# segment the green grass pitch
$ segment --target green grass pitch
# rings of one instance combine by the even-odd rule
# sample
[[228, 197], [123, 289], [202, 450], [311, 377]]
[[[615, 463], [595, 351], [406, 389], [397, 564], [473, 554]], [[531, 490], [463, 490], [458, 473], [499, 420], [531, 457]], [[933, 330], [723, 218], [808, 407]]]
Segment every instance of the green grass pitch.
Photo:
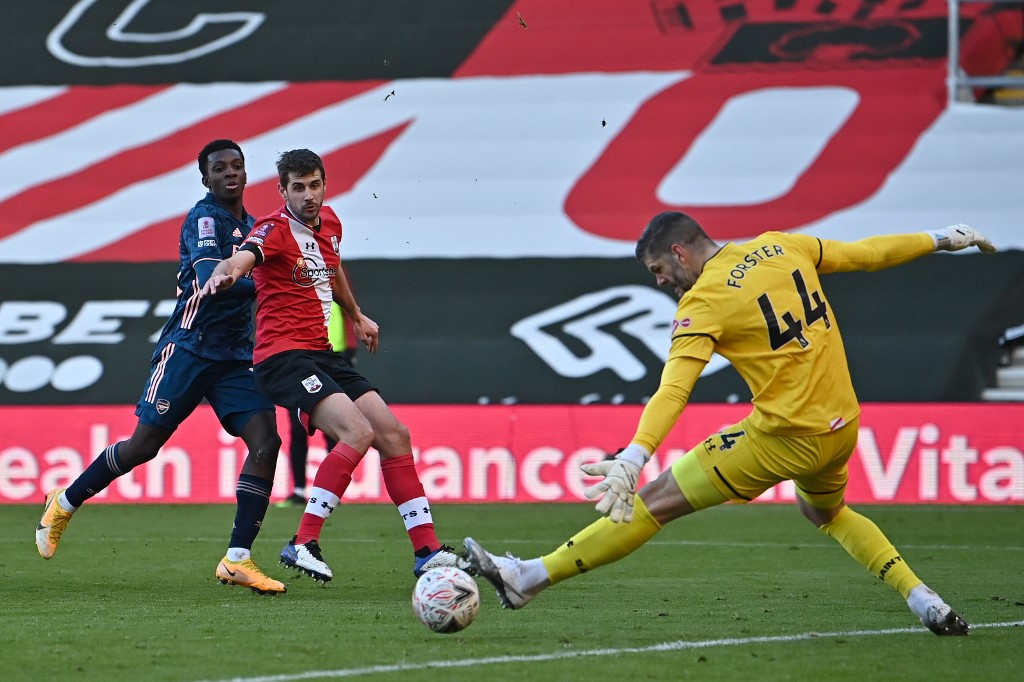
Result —
[[[213, 572], [226, 547], [234, 510], [229, 506], [85, 506], [72, 521], [54, 559], [45, 562], [37, 554], [31, 537], [42, 505], [4, 507], [1, 533], [0, 680], [204, 680], [437, 679], [437, 675], [489, 680], [873, 680], [1020, 680], [1024, 655], [1024, 507], [860, 507], [887, 532], [912, 567], [976, 627], [968, 638], [937, 638], [920, 626], [897, 594], [872, 577], [789, 506], [724, 507], [676, 521], [629, 558], [549, 589], [522, 611], [503, 611], [488, 584], [481, 583], [483, 603], [476, 621], [462, 633], [438, 636], [420, 625], [410, 609], [412, 551], [393, 506], [343, 505], [328, 522], [320, 543], [336, 577], [326, 588], [283, 569], [275, 557], [294, 529], [301, 510], [270, 508], [253, 556], [268, 573], [288, 582], [288, 594], [267, 598], [216, 582]], [[596, 517], [591, 505], [435, 505], [435, 517], [442, 539], [459, 547], [463, 536], [472, 535], [491, 550], [531, 557], [545, 553]]]

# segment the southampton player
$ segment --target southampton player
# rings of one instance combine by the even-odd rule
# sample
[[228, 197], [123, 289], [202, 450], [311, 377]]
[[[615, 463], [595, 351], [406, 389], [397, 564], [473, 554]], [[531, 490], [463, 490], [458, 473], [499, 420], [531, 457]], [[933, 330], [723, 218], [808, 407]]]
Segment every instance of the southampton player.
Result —
[[360, 311], [340, 262], [341, 223], [331, 207], [323, 206], [326, 178], [322, 159], [310, 150], [301, 149], [283, 153], [278, 160], [279, 191], [286, 204], [272, 214], [259, 219], [238, 253], [217, 266], [202, 292], [206, 295], [227, 296], [242, 274], [252, 270], [257, 295], [255, 365], [256, 382], [268, 397], [297, 416], [311, 434], [318, 428], [336, 443], [318, 468], [296, 535], [281, 551], [281, 562], [325, 583], [333, 576], [321, 553], [318, 540], [325, 520], [333, 512], [351, 481], [353, 471], [371, 446], [380, 452], [383, 481], [404, 522], [414, 549], [414, 572], [417, 576], [438, 565], [469, 565], [436, 538], [429, 504], [414, 465], [409, 431], [391, 411], [375, 389], [341, 354], [333, 352], [328, 333], [332, 301], [339, 305], [370, 352], [377, 352], [378, 325]]
[[105, 489], [118, 477], [154, 458], [178, 427], [206, 398], [227, 432], [241, 438], [249, 450], [236, 486], [237, 507], [228, 550], [214, 573], [221, 582], [247, 586], [260, 593], [285, 593], [286, 585], [265, 575], [252, 559], [250, 551], [267, 510], [280, 444], [273, 404], [258, 392], [252, 372], [252, 304], [255, 293], [252, 279], [245, 278], [227, 295], [213, 299], [201, 299], [201, 289], [220, 260], [231, 255], [243, 242], [255, 220], [242, 206], [246, 177], [244, 155], [236, 142], [221, 139], [210, 142], [198, 154], [198, 165], [208, 194], [190, 210], [181, 228], [177, 299], [174, 311], [163, 328], [153, 356], [151, 373], [136, 409], [138, 423], [130, 439], [108, 446], [67, 489], [55, 489], [47, 495], [44, 513], [36, 531], [36, 547], [43, 558], [51, 559], [72, 514], [87, 500]]
[[[670, 520], [726, 502], [746, 503], [785, 479], [795, 481], [800, 512], [870, 571], [899, 592], [922, 623], [938, 635], [967, 635], [969, 625], [915, 575], [877, 525], [845, 505], [847, 463], [857, 444], [859, 411], [835, 315], [822, 290], [818, 274], [893, 267], [937, 250], [954, 251], [977, 245], [984, 252], [996, 251], [987, 238], [964, 224], [920, 234], [874, 237], [849, 244], [796, 234], [766, 233], [745, 244], [716, 245], [692, 218], [676, 211], [654, 216], [637, 243], [636, 255], [661, 285], [672, 289], [681, 300], [672, 326], [671, 347], [658, 390], [643, 410], [633, 441], [614, 458], [583, 467], [586, 473], [605, 478], [585, 492], [608, 517], [599, 519], [548, 555], [528, 561], [492, 555], [470, 537], [465, 543], [477, 571], [494, 585], [505, 608], [520, 608], [546, 587], [627, 556], [650, 539]], [[753, 410], [745, 420], [707, 438], [636, 494], [641, 469], [678, 419], [701, 372], [715, 350], [730, 361], [753, 392]]]

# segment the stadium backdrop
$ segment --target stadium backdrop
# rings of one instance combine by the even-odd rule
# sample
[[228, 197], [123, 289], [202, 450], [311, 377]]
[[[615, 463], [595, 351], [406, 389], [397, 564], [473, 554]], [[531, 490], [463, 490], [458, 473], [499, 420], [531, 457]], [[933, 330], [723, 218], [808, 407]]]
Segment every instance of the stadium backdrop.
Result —
[[[694, 213], [722, 241], [776, 228], [845, 239], [966, 221], [985, 228], [1006, 251], [995, 256], [937, 256], [880, 274], [831, 276], [825, 284], [844, 333], [865, 415], [854, 470], [853, 501], [1024, 503], [1022, 406], [977, 404], [982, 389], [994, 380], [999, 332], [1024, 322], [1024, 202], [1019, 191], [1024, 132], [1019, 111], [944, 104], [946, 3], [932, 0], [894, 5], [840, 1], [812, 7], [797, 3], [454, 0], [357, 3], [313, 0], [304, 7], [323, 20], [310, 27], [285, 1], [224, 0], [211, 15], [207, 3], [57, 0], [9, 7], [0, 54], [0, 229], [0, 503], [37, 502], [45, 488], [67, 482], [110, 441], [129, 434], [153, 342], [173, 297], [178, 225], [201, 190], [192, 157], [213, 136], [241, 141], [249, 161], [248, 207], [256, 214], [277, 205], [272, 158], [283, 149], [306, 145], [325, 155], [333, 204], [346, 222], [345, 255], [363, 307], [383, 325], [383, 353], [359, 361], [412, 428], [428, 492], [437, 501], [579, 501], [578, 463], [621, 447], [657, 380], [673, 303], [629, 256], [636, 231], [653, 212], [674, 207]], [[229, 502], [242, 453], [204, 407], [172, 440], [158, 461], [121, 480], [104, 496], [107, 501]], [[660, 459], [661, 465], [745, 413], [746, 388], [726, 362], [714, 360]], [[993, 73], [1007, 60], [1006, 45], [1023, 30], [1010, 14], [974, 4], [963, 7], [963, 64], [970, 70]], [[381, 500], [379, 474], [371, 462], [351, 492], [353, 500]], [[265, 49], [283, 38], [332, 45], [311, 62], [298, 52]], [[785, 486], [764, 499], [792, 499]], [[314, 444], [310, 467], [323, 453]]]

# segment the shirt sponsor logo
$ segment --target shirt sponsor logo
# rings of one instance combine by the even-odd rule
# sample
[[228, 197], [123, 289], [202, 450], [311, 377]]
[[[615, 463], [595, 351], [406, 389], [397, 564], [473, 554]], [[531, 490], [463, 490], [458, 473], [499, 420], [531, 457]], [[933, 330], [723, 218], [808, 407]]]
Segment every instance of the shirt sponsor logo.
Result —
[[300, 286], [306, 288], [315, 286], [319, 280], [325, 279], [329, 280], [334, 278], [337, 272], [337, 268], [330, 266], [317, 266], [315, 262], [310, 259], [306, 258], [298, 257], [292, 272], [292, 278], [295, 283]]
[[301, 383], [308, 393], [314, 394], [320, 391], [323, 385], [315, 374], [302, 380]]
[[200, 238], [211, 237], [215, 236], [215, 222], [213, 218], [208, 216], [199, 218], [198, 223], [198, 233]]

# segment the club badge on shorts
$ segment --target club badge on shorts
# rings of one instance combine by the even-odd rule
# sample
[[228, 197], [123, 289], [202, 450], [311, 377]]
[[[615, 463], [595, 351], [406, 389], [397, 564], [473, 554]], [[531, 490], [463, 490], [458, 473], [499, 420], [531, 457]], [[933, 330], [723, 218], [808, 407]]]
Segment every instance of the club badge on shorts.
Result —
[[300, 381], [309, 394], [313, 394], [318, 392], [322, 388], [322, 384], [316, 375], [314, 374]]

